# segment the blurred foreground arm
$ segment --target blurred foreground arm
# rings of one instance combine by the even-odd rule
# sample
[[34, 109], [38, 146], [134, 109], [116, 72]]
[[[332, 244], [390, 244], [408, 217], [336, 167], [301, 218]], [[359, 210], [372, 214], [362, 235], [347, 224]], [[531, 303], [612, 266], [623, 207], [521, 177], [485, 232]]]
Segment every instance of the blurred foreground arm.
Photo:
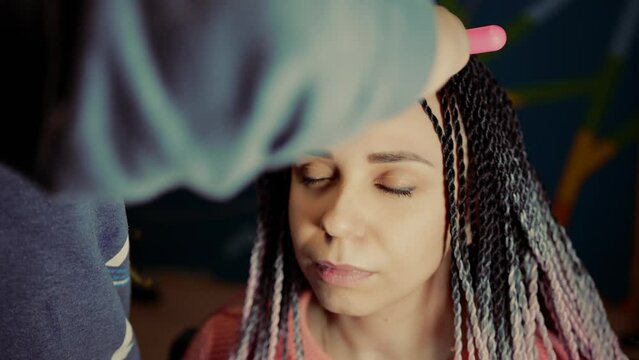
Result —
[[[221, 198], [232, 196], [265, 168], [286, 164], [305, 151], [326, 147], [352, 134], [368, 122], [386, 118], [402, 110], [419, 98], [423, 91], [433, 91], [465, 63], [464, 44], [450, 47], [450, 41], [456, 42], [463, 27], [455, 17], [423, 0], [365, 2], [357, 1], [239, 1], [171, 2], [114, 0], [89, 2], [73, 89], [55, 129], [47, 133], [59, 147], [41, 150], [47, 182], [55, 190], [123, 196], [129, 200], [144, 200], [172, 187], [185, 186], [208, 197]], [[438, 31], [438, 49], [433, 76], [429, 76], [435, 49], [435, 13], [441, 28], [455, 31]]]

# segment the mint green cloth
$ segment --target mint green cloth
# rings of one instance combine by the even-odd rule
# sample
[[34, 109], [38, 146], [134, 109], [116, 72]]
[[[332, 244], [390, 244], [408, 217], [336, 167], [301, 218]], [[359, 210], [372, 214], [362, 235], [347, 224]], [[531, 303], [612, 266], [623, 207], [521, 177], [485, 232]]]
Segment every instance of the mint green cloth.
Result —
[[242, 189], [262, 170], [288, 164], [302, 153], [337, 143], [372, 121], [382, 119], [415, 102], [428, 77], [435, 47], [433, 4], [424, 0], [383, 1], [341, 0], [153, 1], [108, 0], [90, 2], [73, 95], [68, 127], [64, 129], [60, 148], [51, 149], [46, 168], [54, 170], [50, 175], [55, 189], [64, 192], [101, 194], [139, 202], [171, 188], [182, 186], [210, 198], [227, 198]]

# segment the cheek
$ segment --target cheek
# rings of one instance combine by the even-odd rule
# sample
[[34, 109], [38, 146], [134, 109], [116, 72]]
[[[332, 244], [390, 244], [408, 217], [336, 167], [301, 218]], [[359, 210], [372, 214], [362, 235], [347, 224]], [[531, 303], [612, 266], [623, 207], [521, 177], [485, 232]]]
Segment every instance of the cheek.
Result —
[[393, 253], [398, 252], [402, 253], [402, 258], [416, 260], [425, 265], [432, 260], [440, 260], [444, 250], [446, 230], [444, 216], [424, 220], [423, 216], [421, 220], [407, 223], [400, 229], [398, 229], [399, 237]]
[[446, 214], [443, 195], [441, 196], [432, 196], [426, 201], [421, 202], [408, 213], [394, 220], [389, 219], [389, 223], [395, 221], [396, 225], [385, 233], [384, 238], [387, 239], [385, 249], [390, 262], [389, 268], [393, 269], [392, 274], [394, 281], [424, 281], [437, 270], [441, 263], [445, 249], [447, 236], [446, 221]]
[[303, 193], [303, 190], [293, 184], [290, 191], [288, 212], [289, 216], [289, 229], [295, 250], [302, 246], [304, 242], [311, 238], [314, 232], [317, 215], [317, 206], [312, 206], [313, 202], [307, 195]]

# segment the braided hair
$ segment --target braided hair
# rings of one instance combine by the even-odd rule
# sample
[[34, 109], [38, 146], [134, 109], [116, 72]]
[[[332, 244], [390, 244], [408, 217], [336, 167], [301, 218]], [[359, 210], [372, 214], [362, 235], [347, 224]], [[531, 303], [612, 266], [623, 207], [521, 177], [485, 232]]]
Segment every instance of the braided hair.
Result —
[[[565, 231], [551, 215], [549, 201], [527, 156], [519, 123], [510, 101], [483, 64], [472, 56], [467, 66], [449, 81], [438, 94], [443, 120], [436, 117], [425, 99], [420, 101], [425, 113], [425, 121], [431, 121], [442, 147], [448, 223], [450, 228], [452, 253], [451, 282], [454, 318], [455, 359], [461, 359], [464, 351], [473, 359], [526, 359], [540, 357], [534, 341], [540, 337], [550, 358], [557, 359], [548, 332], [557, 333], [572, 359], [626, 359], [610, 326], [593, 281], [578, 257]], [[288, 222], [288, 205], [291, 176], [289, 168], [263, 175], [258, 181], [259, 206], [258, 235], [251, 257], [250, 275], [244, 309], [240, 340], [233, 356], [238, 359], [273, 359], [279, 345], [286, 354], [293, 353], [296, 359], [304, 359], [300, 330], [298, 291], [309, 287], [295, 260]], [[291, 335], [293, 347], [288, 346]]]

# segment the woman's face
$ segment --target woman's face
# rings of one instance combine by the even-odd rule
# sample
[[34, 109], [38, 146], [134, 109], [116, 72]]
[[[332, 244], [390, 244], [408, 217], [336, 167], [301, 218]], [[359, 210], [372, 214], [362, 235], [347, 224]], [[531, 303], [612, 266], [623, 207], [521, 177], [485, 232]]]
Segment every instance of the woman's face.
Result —
[[[291, 181], [289, 207], [289, 221], [294, 250], [299, 265], [322, 306], [331, 312], [355, 316], [370, 314], [426, 289], [428, 281], [439, 267], [447, 250], [446, 211], [443, 179], [441, 146], [430, 121], [418, 104], [396, 118], [372, 125], [357, 137], [325, 154], [308, 155], [299, 160], [293, 167]], [[431, 99], [436, 116], [441, 119], [437, 100]]]

